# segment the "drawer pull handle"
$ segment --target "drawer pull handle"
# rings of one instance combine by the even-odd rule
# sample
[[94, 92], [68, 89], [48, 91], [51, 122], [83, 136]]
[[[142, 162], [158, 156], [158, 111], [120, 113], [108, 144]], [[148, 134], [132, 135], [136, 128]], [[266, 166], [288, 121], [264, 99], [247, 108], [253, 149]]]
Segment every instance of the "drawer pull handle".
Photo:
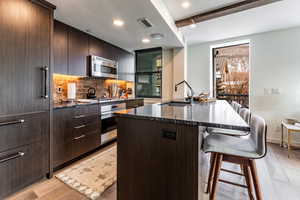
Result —
[[73, 138], [75, 139], [73, 140], [78, 140], [84, 138], [85, 136], [86, 135], [82, 135], [78, 137]]
[[23, 152], [19, 152], [6, 158], [4, 158], [0, 159], [0, 163], [7, 162], [7, 161], [21, 157], [22, 157], [26, 154]]
[[86, 127], [86, 125], [83, 125], [74, 127], [76, 129], [80, 129]]
[[76, 118], [74, 119], [78, 119], [86, 117], [85, 115], [79, 115], [74, 117]]
[[0, 123], [0, 127], [3, 126], [13, 125], [23, 123], [26, 121], [24, 119], [20, 119], [20, 120], [11, 121], [7, 122], [2, 122]]

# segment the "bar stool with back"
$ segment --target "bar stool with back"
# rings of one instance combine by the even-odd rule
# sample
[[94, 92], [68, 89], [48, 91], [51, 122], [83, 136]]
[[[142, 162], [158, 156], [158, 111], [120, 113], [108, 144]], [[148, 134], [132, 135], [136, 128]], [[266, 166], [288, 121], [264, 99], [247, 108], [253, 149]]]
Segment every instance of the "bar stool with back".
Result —
[[[255, 192], [257, 200], [261, 200], [262, 196], [258, 178], [257, 173], [255, 161], [257, 159], [263, 158], [266, 154], [267, 150], [266, 141], [267, 127], [264, 119], [256, 115], [251, 116], [250, 125], [251, 130], [249, 135], [245, 137], [235, 137], [227, 135], [221, 134], [209, 134], [204, 140], [203, 149], [205, 153], [212, 153], [211, 158], [211, 162], [212, 164], [210, 168], [208, 184], [207, 188], [207, 192], [210, 193], [210, 200], [215, 200], [216, 195], [217, 183], [220, 182], [237, 186], [247, 188], [250, 199], [254, 199], [252, 192], [253, 188], [252, 183], [253, 182]], [[243, 185], [225, 180], [219, 179], [220, 172], [221, 170], [227, 172], [244, 176], [246, 181], [247, 185]], [[234, 172], [229, 170], [221, 169], [222, 161], [240, 165], [243, 173]]]

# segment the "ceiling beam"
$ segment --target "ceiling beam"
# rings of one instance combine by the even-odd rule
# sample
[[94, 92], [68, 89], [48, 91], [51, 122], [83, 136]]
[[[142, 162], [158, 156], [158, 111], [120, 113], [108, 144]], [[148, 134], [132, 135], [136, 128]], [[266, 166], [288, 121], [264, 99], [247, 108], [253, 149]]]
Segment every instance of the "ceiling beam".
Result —
[[177, 27], [182, 27], [190, 25], [194, 23], [198, 23], [201, 22], [220, 17], [224, 16], [243, 11], [253, 8], [259, 7], [265, 5], [279, 1], [283, 1], [281, 0], [245, 0], [240, 2], [212, 10], [202, 13], [183, 19], [176, 21], [175, 23]]

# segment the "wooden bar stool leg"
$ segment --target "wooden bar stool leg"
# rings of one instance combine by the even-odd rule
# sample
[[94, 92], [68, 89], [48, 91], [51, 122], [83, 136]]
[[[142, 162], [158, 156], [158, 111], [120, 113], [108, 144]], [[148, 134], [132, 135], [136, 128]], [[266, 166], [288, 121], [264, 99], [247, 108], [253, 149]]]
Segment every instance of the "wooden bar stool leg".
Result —
[[254, 198], [252, 194], [253, 188], [251, 178], [251, 173], [248, 165], [241, 165], [243, 170], [243, 173], [245, 177], [246, 183], [248, 188], [248, 192], [249, 198], [250, 200], [254, 200]]
[[214, 171], [216, 158], [216, 153], [211, 153], [210, 162], [209, 176], [208, 177], [207, 186], [206, 193], [210, 193], [211, 185]]
[[216, 160], [213, 178], [212, 189], [212, 191], [209, 198], [211, 200], [215, 200], [216, 194], [217, 184], [219, 179], [219, 175], [220, 173], [221, 167], [223, 156], [223, 155], [218, 153], [217, 155], [216, 153]]
[[262, 195], [259, 182], [258, 178], [256, 165], [254, 160], [250, 160], [250, 168], [252, 176], [253, 184], [254, 184], [255, 192], [257, 200], [262, 200]]

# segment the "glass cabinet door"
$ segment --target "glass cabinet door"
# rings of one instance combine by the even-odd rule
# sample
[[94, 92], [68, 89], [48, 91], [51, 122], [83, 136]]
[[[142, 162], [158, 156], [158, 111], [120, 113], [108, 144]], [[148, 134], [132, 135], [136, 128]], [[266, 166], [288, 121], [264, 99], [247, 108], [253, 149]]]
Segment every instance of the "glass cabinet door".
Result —
[[160, 48], [155, 48], [157, 49], [152, 49], [142, 50], [136, 51], [136, 80], [135, 78], [136, 96], [138, 97], [155, 98], [159, 98], [161, 97], [162, 75], [162, 49]]

